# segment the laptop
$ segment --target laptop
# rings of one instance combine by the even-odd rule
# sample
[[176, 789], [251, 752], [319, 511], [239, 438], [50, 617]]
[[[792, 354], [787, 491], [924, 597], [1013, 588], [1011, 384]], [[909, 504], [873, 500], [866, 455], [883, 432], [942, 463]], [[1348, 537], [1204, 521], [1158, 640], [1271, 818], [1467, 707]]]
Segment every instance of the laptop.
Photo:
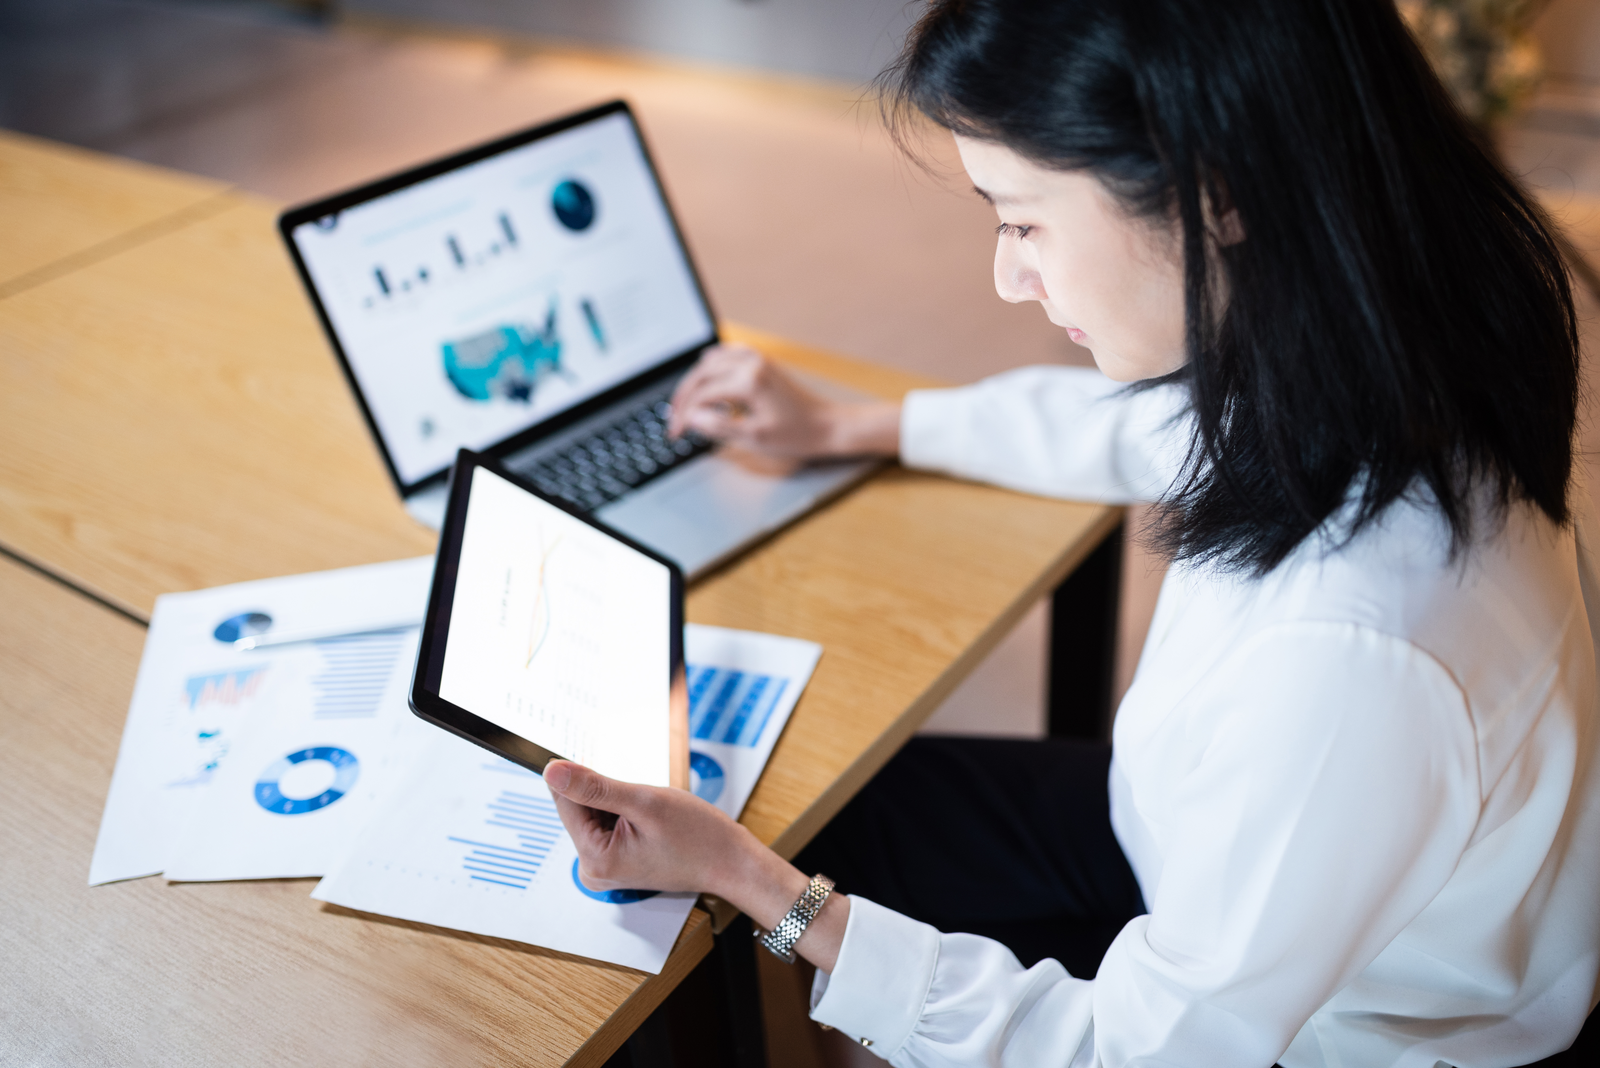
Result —
[[[777, 466], [692, 436], [668, 440], [664, 431], [673, 389], [704, 349], [718, 341], [716, 321], [631, 110], [615, 101], [282, 213], [280, 231], [406, 508], [436, 530], [443, 523], [449, 474], [459, 448], [486, 454], [539, 487], [667, 557], [693, 579], [859, 482], [879, 465], [871, 459]], [[837, 398], [843, 386], [809, 383]]]

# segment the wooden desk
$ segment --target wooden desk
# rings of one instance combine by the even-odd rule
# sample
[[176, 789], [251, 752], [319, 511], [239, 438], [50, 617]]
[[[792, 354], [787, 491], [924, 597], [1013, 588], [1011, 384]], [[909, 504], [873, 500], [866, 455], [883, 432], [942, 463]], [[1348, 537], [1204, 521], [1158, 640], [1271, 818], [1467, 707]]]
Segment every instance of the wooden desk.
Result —
[[[0, 546], [140, 618], [160, 592], [426, 553], [433, 538], [402, 511], [272, 231], [273, 206], [229, 192], [204, 217], [154, 232], [0, 300]], [[782, 853], [792, 855], [851, 797], [1038, 598], [1055, 586], [1121, 518], [1119, 509], [1048, 500], [892, 469], [695, 586], [688, 605], [691, 620], [807, 637], [825, 645], [824, 657], [747, 808], [744, 822]], [[286, 993], [254, 1003], [222, 988], [245, 972], [159, 994], [160, 984], [120, 983], [105, 992], [104, 1011], [125, 1022], [165, 1005], [182, 1016], [229, 1004], [225, 1025], [233, 1035], [291, 1030], [301, 1010], [383, 1050], [383, 1019], [431, 1005], [421, 1040], [454, 1042], [514, 1019], [515, 1043], [451, 1047], [451, 1063], [598, 1064], [705, 951], [704, 913], [696, 913], [661, 979], [537, 950], [367, 918], [318, 914], [301, 882], [170, 888], [148, 882], [27, 897], [29, 931], [68, 930], [72, 935], [18, 959], [82, 973], [125, 951], [157, 972], [203, 970], [209, 954], [294, 960], [309, 989], [323, 992], [307, 1010]], [[137, 631], [118, 621], [121, 650], [66, 714], [74, 726], [107, 736], [67, 781], [34, 770], [66, 759], [37, 725], [10, 751], [26, 758], [20, 777], [39, 798], [91, 829], [96, 822], [134, 672]], [[3, 639], [30, 653], [33, 693], [64, 685], [91, 642], [84, 609], [44, 606]], [[890, 397], [918, 380], [733, 328], [728, 333], [763, 341], [776, 357]], [[24, 987], [12, 1006], [28, 1040], [70, 1061], [48, 1026], [50, 1001]], [[12, 857], [60, 849], [66, 869], [89, 856], [89, 837], [54, 842], [29, 835], [2, 847]], [[88, 914], [147, 928], [145, 951], [76, 920]], [[237, 1060], [177, 1029], [169, 1060]], [[429, 953], [462, 990], [429, 973]], [[333, 982], [351, 989], [324, 1005]], [[114, 1027], [124, 1048], [137, 1033]]]
[[309, 898], [307, 880], [169, 886], [154, 878], [89, 889], [86, 872], [144, 638], [144, 628], [9, 560], [0, 562], [0, 788], [1, 891], [6, 913], [0, 938], [0, 1062], [44, 1065], [169, 1064], [367, 1066], [560, 1064], [599, 1065], [712, 946], [708, 917], [696, 910], [661, 976], [655, 977], [529, 946], [327, 909]]
[[210, 202], [226, 189], [222, 183], [147, 166], [0, 130], [0, 263], [0, 297], [122, 249], [169, 228], [185, 225], [213, 210]]

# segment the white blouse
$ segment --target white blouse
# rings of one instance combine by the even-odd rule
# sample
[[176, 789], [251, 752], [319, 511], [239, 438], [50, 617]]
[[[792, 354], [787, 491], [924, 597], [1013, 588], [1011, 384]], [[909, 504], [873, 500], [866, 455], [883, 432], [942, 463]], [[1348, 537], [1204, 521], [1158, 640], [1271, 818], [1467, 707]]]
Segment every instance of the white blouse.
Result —
[[[1522, 506], [1463, 559], [1448, 559], [1448, 530], [1432, 509], [1401, 502], [1341, 549], [1315, 536], [1261, 580], [1182, 566], [1169, 570], [1137, 674], [1116, 718], [1110, 789], [1113, 826], [1151, 910], [1122, 929], [1093, 980], [1075, 978], [1050, 959], [1025, 970], [1002, 944], [972, 935], [946, 934], [855, 896], [835, 972], [817, 975], [811, 1013], [897, 1065], [1116, 1066], [1378, 1066], [1504, 1068], [1545, 1057], [1569, 1044], [1595, 1001], [1600, 962], [1600, 786], [1592, 616], [1600, 591], [1585, 535], [1600, 529], [1586, 513], [1575, 535]], [[1033, 367], [962, 389], [911, 393], [904, 408], [901, 448], [905, 464], [1046, 494], [1113, 502], [1154, 499], [1175, 476], [1187, 438], [1176, 388], [1129, 394], [1091, 370]], [[1573, 507], [1592, 508], [1580, 484]]]

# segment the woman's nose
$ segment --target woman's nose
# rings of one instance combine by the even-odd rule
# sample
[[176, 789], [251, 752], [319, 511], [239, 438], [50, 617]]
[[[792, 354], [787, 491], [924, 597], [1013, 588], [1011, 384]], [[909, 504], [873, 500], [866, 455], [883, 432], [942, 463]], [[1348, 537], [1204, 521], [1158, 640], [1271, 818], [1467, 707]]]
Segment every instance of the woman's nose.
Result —
[[1018, 240], [1004, 237], [998, 241], [994, 263], [994, 281], [998, 296], [1011, 303], [1043, 300], [1047, 295], [1038, 271], [1030, 265], [1017, 248]]

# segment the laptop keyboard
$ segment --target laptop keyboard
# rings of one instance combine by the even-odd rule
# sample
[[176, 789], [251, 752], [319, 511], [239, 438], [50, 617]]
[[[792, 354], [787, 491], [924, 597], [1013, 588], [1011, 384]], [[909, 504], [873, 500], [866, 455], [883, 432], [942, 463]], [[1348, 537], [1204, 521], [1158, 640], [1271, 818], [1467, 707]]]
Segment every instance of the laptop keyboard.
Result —
[[506, 461], [509, 468], [533, 482], [543, 493], [564, 499], [582, 509], [592, 511], [711, 448], [711, 442], [692, 432], [674, 441], [666, 438], [666, 422], [671, 408], [664, 399], [641, 405], [586, 437], [554, 453]]

